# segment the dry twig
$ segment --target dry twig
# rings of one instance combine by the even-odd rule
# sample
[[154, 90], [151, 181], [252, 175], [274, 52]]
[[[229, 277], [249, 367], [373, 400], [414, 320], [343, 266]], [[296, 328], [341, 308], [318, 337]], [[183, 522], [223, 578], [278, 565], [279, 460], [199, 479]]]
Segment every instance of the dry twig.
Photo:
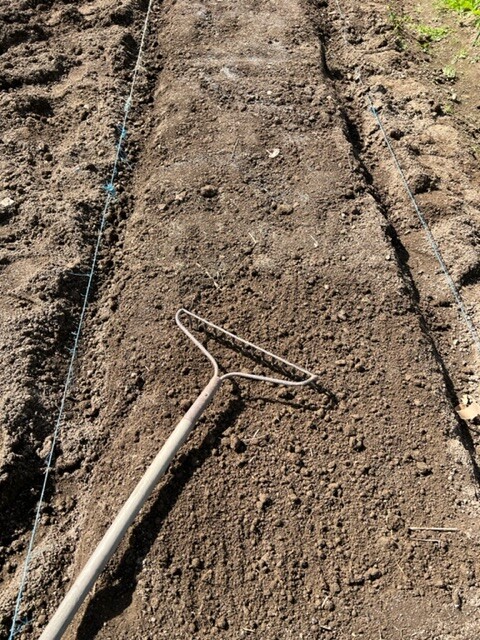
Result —
[[459, 530], [458, 528], [448, 527], [409, 527], [409, 531], [426, 531], [447, 532], [458, 532]]

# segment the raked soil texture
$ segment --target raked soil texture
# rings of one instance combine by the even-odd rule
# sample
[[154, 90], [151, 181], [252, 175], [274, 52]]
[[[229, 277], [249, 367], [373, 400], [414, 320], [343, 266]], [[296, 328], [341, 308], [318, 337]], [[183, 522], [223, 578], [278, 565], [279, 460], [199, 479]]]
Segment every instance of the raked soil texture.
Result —
[[[474, 394], [479, 383], [477, 345], [458, 307], [406, 190], [399, 166], [423, 214], [474, 328], [480, 321], [480, 221], [478, 57], [454, 73], [436, 59], [451, 55], [411, 36], [413, 23], [397, 18], [414, 9], [406, 3], [305, 0], [152, 0], [120, 161], [66, 402], [21, 601], [15, 638], [37, 638], [125, 500], [175, 425], [211, 376], [210, 363], [174, 324], [176, 309], [186, 308], [318, 374], [317, 384], [296, 390], [248, 381], [226, 382], [129, 531], [65, 634], [65, 639], [261, 639], [470, 640], [480, 634], [479, 427], [461, 419], [454, 409], [464, 393]], [[148, 8], [147, 1], [2, 0], [0, 20], [0, 637], [8, 638], [99, 227], [108, 183]], [[211, 339], [208, 343], [225, 369], [261, 370], [262, 365]], [[475, 44], [475, 31], [468, 19], [448, 16], [463, 39]]]

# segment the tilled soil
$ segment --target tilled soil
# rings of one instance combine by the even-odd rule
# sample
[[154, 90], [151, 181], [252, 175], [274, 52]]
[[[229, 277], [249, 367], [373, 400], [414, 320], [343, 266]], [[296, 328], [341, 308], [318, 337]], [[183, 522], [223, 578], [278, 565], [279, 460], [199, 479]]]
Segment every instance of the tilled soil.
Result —
[[[479, 128], [441, 112], [442, 87], [430, 83], [428, 60], [399, 49], [385, 8], [343, 0], [341, 4], [307, 0], [205, 1], [154, 1], [128, 135], [127, 156], [117, 182], [118, 198], [111, 209], [76, 370], [23, 599], [18, 638], [37, 637], [103, 533], [178, 419], [210, 378], [210, 365], [174, 324], [175, 311], [183, 306], [318, 373], [319, 385], [294, 391], [258, 383], [226, 383], [122, 544], [65, 636], [69, 638], [380, 638], [467, 639], [479, 632], [478, 500], [477, 435], [453, 411], [458, 395], [478, 384], [474, 350], [367, 103], [367, 88], [474, 321], [477, 321], [479, 188], [473, 145]], [[80, 306], [112, 158], [146, 10], [143, 2], [103, 2], [23, 2], [2, 11], [1, 54], [2, 119], [1, 268], [2, 424], [0, 470], [2, 593], [0, 597], [2, 636], [7, 638]], [[224, 346], [210, 342], [224, 367], [255, 367]]]

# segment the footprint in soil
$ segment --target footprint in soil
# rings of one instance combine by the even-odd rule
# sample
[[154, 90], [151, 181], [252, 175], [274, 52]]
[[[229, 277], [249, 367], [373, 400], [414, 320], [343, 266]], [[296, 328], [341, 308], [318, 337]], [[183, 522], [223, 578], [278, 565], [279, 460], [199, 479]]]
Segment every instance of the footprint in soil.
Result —
[[17, 27], [14, 25], [4, 25], [0, 30], [0, 55], [4, 54], [11, 48], [26, 43], [47, 40], [49, 36], [48, 32], [40, 25], [36, 24], [23, 27]]
[[65, 56], [61, 54], [51, 61], [48, 54], [38, 56], [39, 61], [17, 71], [16, 68], [8, 70], [0, 75], [0, 89], [7, 90], [22, 87], [26, 85], [41, 85], [60, 80], [62, 76], [68, 72], [74, 63]]

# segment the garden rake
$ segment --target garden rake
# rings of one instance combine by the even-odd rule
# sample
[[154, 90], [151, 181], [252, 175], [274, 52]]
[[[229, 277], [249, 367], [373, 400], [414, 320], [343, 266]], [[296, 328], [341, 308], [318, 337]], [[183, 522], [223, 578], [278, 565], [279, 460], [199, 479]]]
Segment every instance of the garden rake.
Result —
[[[129, 527], [153, 491], [159, 480], [165, 473], [170, 463], [191, 432], [194, 426], [224, 381], [233, 378], [241, 378], [294, 387], [304, 386], [314, 382], [317, 376], [313, 373], [304, 369], [221, 328], [193, 313], [181, 308], [176, 315], [176, 323], [180, 328], [209, 360], [213, 367], [213, 376], [175, 428], [131, 494], [73, 584], [40, 637], [40, 640], [57, 640], [61, 637], [98, 577], [112, 556]], [[181, 319], [185, 317], [198, 324], [196, 328], [204, 330], [218, 340], [233, 348], [241, 351], [275, 370], [300, 379], [294, 380], [277, 378], [238, 371], [221, 374], [217, 361], [202, 343], [194, 337]]]

